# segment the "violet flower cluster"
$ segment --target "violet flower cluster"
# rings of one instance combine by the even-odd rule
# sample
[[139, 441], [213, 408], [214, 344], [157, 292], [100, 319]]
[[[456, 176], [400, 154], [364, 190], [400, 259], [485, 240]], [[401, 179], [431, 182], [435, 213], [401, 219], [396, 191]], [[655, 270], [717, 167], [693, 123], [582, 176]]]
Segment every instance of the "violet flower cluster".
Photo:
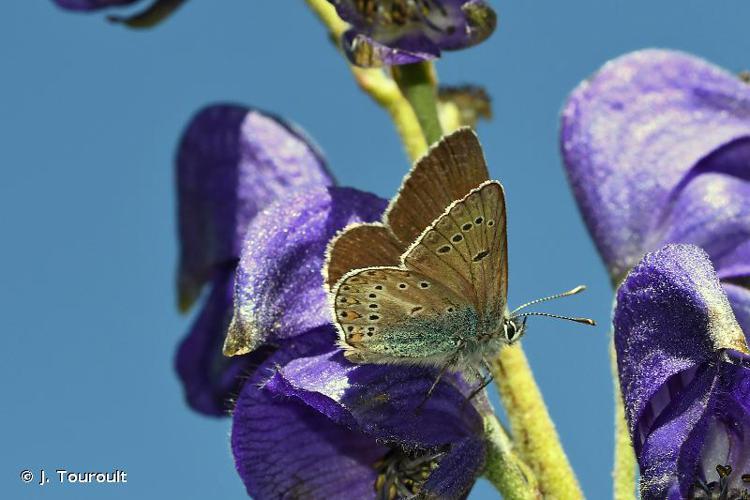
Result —
[[[562, 148], [569, 179], [587, 225], [616, 285], [625, 280], [618, 293], [614, 323], [619, 373], [632, 440], [641, 469], [642, 498], [740, 498], [750, 476], [750, 421], [745, 335], [750, 334], [750, 88], [742, 79], [695, 57], [676, 52], [651, 50], [630, 54], [609, 63], [574, 91], [563, 113]], [[644, 254], [671, 243], [699, 245], [706, 253], [689, 246], [669, 246], [640, 260]]]
[[[232, 419], [232, 447], [238, 470], [250, 495], [257, 499], [297, 496], [308, 498], [387, 498], [417, 494], [439, 498], [459, 498], [468, 492], [482, 468], [485, 455], [481, 412], [490, 411], [484, 398], [465, 405], [469, 387], [457, 376], [445, 376], [418, 412], [417, 407], [437, 376], [429, 369], [350, 364], [335, 344], [336, 334], [330, 321], [321, 272], [327, 242], [349, 223], [379, 221], [387, 201], [362, 191], [334, 186], [318, 151], [289, 125], [262, 113], [237, 106], [213, 106], [199, 113], [184, 134], [178, 158], [181, 252], [179, 286], [182, 305], [191, 304], [206, 283], [213, 287], [195, 324], [178, 353], [177, 364], [190, 404], [201, 412], [220, 414], [225, 400], [237, 394]], [[232, 330], [249, 335], [254, 341], [252, 354], [221, 360], [219, 348], [225, 337], [235, 271]], [[233, 345], [225, 345], [224, 351], [235, 353]]]

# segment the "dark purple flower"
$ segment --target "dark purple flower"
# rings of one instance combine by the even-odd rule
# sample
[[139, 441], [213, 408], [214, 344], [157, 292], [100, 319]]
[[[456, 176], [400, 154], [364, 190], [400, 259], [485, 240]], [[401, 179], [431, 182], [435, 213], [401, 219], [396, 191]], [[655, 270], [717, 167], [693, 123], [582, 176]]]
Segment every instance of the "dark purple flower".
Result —
[[[629, 274], [619, 289], [614, 317], [615, 339], [620, 380], [631, 434], [641, 470], [641, 490], [643, 499], [669, 499], [692, 498], [741, 499], [740, 492], [750, 488], [750, 361], [744, 333], [735, 318], [726, 295], [706, 253], [694, 245], [669, 245], [645, 256]], [[726, 496], [709, 496], [724, 489]]]
[[440, 383], [431, 397], [417, 409], [435, 378], [434, 371], [415, 368], [396, 368], [379, 365], [354, 365], [346, 361], [335, 343], [336, 334], [333, 326], [327, 325], [285, 341], [243, 387], [233, 415], [232, 447], [238, 471], [252, 497], [259, 500], [284, 497], [346, 499], [389, 498], [389, 491], [405, 498], [419, 492], [423, 498], [465, 498], [482, 469], [485, 454], [482, 419], [473, 405], [466, 403], [466, 393], [450, 383], [451, 377]]
[[297, 130], [275, 117], [243, 106], [215, 105], [206, 108], [197, 114], [186, 129], [179, 147], [176, 163], [180, 249], [178, 280], [179, 303], [182, 310], [188, 310], [208, 283], [210, 289], [190, 332], [181, 345], [177, 354], [176, 367], [184, 386], [188, 402], [195, 410], [212, 415], [225, 415], [228, 408], [227, 400], [238, 393], [242, 378], [268, 355], [267, 348], [246, 358], [226, 359], [220, 352], [231, 314], [234, 273], [239, 257], [241, 243], [248, 226], [260, 211], [276, 199], [294, 194], [297, 190], [331, 185], [333, 181], [318, 150]]
[[738, 77], [697, 58], [682, 53], [662, 50], [647, 50], [626, 55], [609, 63], [575, 90], [563, 112], [562, 147], [568, 175], [584, 218], [615, 283], [619, 282], [644, 253], [673, 242], [694, 243], [708, 252], [731, 298], [737, 315], [746, 318], [750, 315], [750, 291], [740, 286], [750, 275], [750, 87]]
[[[143, 10], [134, 14], [125, 17], [117, 16], [109, 16], [109, 21], [122, 23], [135, 28], [143, 28], [150, 27], [160, 22], [165, 19], [181, 6], [187, 0], [153, 0], [151, 4]], [[53, 0], [56, 4], [62, 8], [75, 11], [94, 11], [119, 6], [124, 6], [134, 4], [142, 0]]]
[[492, 8], [482, 0], [329, 0], [335, 7], [340, 17], [353, 26], [343, 36], [342, 44], [347, 55], [354, 64], [362, 66], [400, 65], [435, 59], [440, 56], [441, 51], [462, 49], [482, 42], [493, 32], [496, 25], [496, 15]]
[[402, 495], [419, 490], [424, 496], [438, 498], [460, 498], [468, 493], [484, 463], [483, 423], [476, 406], [465, 403], [469, 388], [453, 375], [444, 377], [429, 400], [416, 412], [436, 377], [435, 370], [377, 365], [355, 365], [345, 360], [337, 344], [321, 273], [327, 244], [334, 235], [350, 223], [379, 220], [387, 201], [353, 189], [331, 187], [312, 189], [278, 200], [255, 218], [249, 226], [236, 279], [235, 311], [224, 350], [231, 355], [252, 351], [267, 344], [278, 349], [251, 376], [239, 395], [233, 417], [232, 445], [237, 467], [250, 495], [257, 499], [285, 497], [324, 498], [376, 498], [376, 487], [386, 494], [391, 486]]

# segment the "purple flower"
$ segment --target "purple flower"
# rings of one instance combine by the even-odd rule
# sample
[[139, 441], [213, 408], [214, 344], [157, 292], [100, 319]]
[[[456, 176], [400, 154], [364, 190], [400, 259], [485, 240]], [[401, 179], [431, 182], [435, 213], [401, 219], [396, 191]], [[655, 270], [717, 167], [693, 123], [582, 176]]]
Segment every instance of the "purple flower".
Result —
[[353, 27], [343, 35], [342, 44], [347, 55], [354, 65], [364, 66], [399, 65], [419, 62], [438, 58], [443, 50], [457, 50], [480, 43], [490, 36], [496, 25], [496, 15], [492, 8], [482, 0], [329, 0], [335, 7], [340, 17]]
[[[143, 10], [134, 14], [125, 17], [117, 16], [109, 16], [109, 21], [125, 24], [131, 27], [140, 28], [150, 27], [160, 22], [165, 19], [181, 6], [187, 0], [153, 0], [151, 4]], [[77, 11], [93, 11], [105, 9], [118, 6], [125, 6], [137, 3], [142, 0], [53, 0], [59, 7], [70, 10]]]
[[253, 498], [388, 498], [392, 492], [405, 497], [417, 492], [428, 498], [461, 498], [466, 495], [481, 471], [485, 457], [482, 418], [474, 405], [466, 403], [468, 388], [457, 376], [447, 375], [418, 412], [418, 408], [437, 374], [429, 369], [375, 365], [356, 365], [346, 361], [336, 343], [336, 332], [332, 325], [321, 273], [327, 241], [351, 222], [379, 220], [387, 201], [353, 189], [331, 187], [312, 189], [277, 201], [251, 221], [237, 272], [234, 316], [225, 348], [230, 355], [270, 343], [278, 348], [245, 383], [233, 413], [232, 448], [239, 473]]
[[348, 499], [387, 498], [391, 489], [404, 498], [419, 492], [424, 498], [463, 498], [468, 492], [482, 469], [484, 458], [481, 416], [471, 404], [466, 404], [466, 394], [448, 381], [441, 382], [431, 397], [418, 409], [435, 377], [434, 371], [414, 368], [394, 368], [381, 365], [354, 365], [346, 361], [335, 343], [336, 334], [332, 327], [325, 326], [281, 343], [280, 347], [243, 387], [234, 412], [231, 442], [238, 471], [252, 497], [258, 500], [283, 497]]
[[235, 268], [239, 259], [241, 244], [248, 226], [261, 210], [274, 201], [302, 189], [330, 185], [333, 181], [318, 150], [297, 130], [277, 118], [247, 107], [231, 105], [213, 105], [199, 112], [187, 127], [180, 144], [176, 162], [180, 248], [178, 286], [180, 309], [188, 310], [206, 287], [210, 289], [200, 312], [177, 354], [176, 367], [184, 386], [188, 403], [196, 410], [211, 415], [224, 415], [228, 408], [227, 400], [238, 393], [242, 378], [267, 357], [269, 350], [265, 349], [244, 358], [226, 359], [220, 351], [231, 315]]
[[682, 53], [662, 50], [646, 50], [626, 55], [609, 63], [574, 91], [563, 112], [562, 149], [569, 179], [586, 223], [615, 283], [619, 283], [628, 271], [646, 253], [669, 243], [691, 243], [700, 246], [708, 253], [729, 297], [736, 315], [746, 331], [750, 331], [750, 130], [750, 86], [737, 77], [700, 59]]
[[750, 359], [744, 333], [735, 319], [727, 297], [706, 253], [694, 245], [669, 245], [645, 256], [628, 275], [618, 292], [614, 321], [619, 374], [629, 425], [641, 471], [641, 490], [643, 499], [715, 498], [724, 500], [746, 498], [742, 492], [750, 488]]

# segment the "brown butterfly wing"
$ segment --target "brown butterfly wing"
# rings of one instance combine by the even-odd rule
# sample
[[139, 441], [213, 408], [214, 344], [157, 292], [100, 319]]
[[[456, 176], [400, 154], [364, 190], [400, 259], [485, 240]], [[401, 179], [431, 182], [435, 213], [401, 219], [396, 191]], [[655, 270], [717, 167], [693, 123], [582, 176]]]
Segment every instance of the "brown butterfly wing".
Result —
[[437, 281], [399, 267], [376, 267], [351, 271], [337, 285], [333, 294], [333, 306], [340, 342], [350, 360], [357, 362], [414, 362], [427, 363], [432, 359], [437, 366], [453, 355], [456, 349], [455, 340], [457, 333], [468, 327], [463, 317], [471, 312], [471, 305], [462, 297], [457, 295], [449, 288]]
[[433, 222], [409, 249], [402, 259], [407, 271], [415, 271], [430, 279], [441, 283], [458, 296], [465, 297], [473, 304], [479, 314], [502, 314], [506, 306], [507, 294], [507, 247], [505, 202], [503, 188], [498, 181], [487, 181], [450, 205], [443, 215]]
[[451, 203], [461, 198], [472, 189], [489, 179], [488, 171], [480, 143], [475, 133], [470, 128], [462, 128], [444, 138], [430, 149], [426, 155], [416, 162], [410, 173], [406, 176], [398, 193], [391, 203], [384, 218], [386, 224], [400, 241], [407, 245], [411, 244], [422, 233], [425, 228], [444, 212]]
[[377, 224], [354, 224], [347, 227], [329, 243], [324, 270], [324, 279], [326, 287], [330, 290], [345, 274], [354, 269], [379, 266], [397, 266], [405, 249], [393, 236], [384, 225]]

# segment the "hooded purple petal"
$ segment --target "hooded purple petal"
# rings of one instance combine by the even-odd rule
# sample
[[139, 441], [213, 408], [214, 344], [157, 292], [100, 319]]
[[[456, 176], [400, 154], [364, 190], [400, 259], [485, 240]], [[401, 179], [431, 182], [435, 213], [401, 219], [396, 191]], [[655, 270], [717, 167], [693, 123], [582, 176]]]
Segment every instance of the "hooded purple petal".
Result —
[[613, 277], [618, 280], [645, 252], [659, 247], [661, 230], [658, 226], [664, 219], [668, 203], [677, 199], [674, 190], [683, 187], [690, 175], [708, 170], [742, 172], [750, 156], [747, 142], [750, 137], [750, 87], [735, 76], [700, 59], [675, 51], [647, 50], [626, 55], [609, 63], [575, 90], [564, 110], [561, 135], [563, 153], [568, 175], [586, 223]]
[[[670, 245], [648, 255], [631, 271], [618, 291], [614, 322], [618, 367], [628, 421], [641, 470], [641, 486], [643, 499], [684, 498], [698, 480], [714, 481], [716, 465], [734, 464], [743, 468], [750, 457], [741, 451], [749, 438], [750, 413], [738, 407], [738, 395], [747, 394], [750, 387], [750, 371], [744, 334], [734, 318], [729, 302], [705, 252], [693, 245]], [[739, 487], [742, 472], [729, 479], [732, 487]]]
[[137, 2], [141, 0], [52, 0], [60, 7], [71, 10], [82, 11], [91, 11], [116, 6], [129, 5]]
[[220, 353], [231, 315], [232, 297], [234, 281], [234, 265], [218, 271], [211, 284], [211, 289], [203, 305], [188, 334], [179, 347], [175, 363], [177, 372], [182, 382], [186, 399], [191, 408], [203, 414], [214, 416], [228, 416], [231, 400], [236, 399], [244, 380], [269, 354], [269, 349], [262, 349], [240, 358], [227, 358]]
[[246, 353], [265, 343], [293, 337], [313, 328], [330, 323], [331, 319], [321, 272], [328, 240], [350, 223], [379, 221], [387, 202], [374, 195], [353, 189], [332, 187], [308, 190], [280, 200], [267, 208], [249, 226], [236, 276], [234, 313], [224, 348], [225, 355], [234, 355]]
[[[716, 356], [716, 351], [725, 348], [747, 351], [744, 335], [733, 315], [729, 302], [705, 252], [692, 245], [669, 245], [658, 251], [648, 254], [629, 274], [617, 292], [617, 303], [614, 317], [615, 337], [619, 373], [631, 432], [636, 436], [647, 433], [656, 416], [648, 411], [658, 392], [674, 377], [681, 374], [685, 378], [692, 378], [699, 367]], [[634, 444], [638, 450], [639, 439]]]
[[735, 317], [745, 333], [748, 341], [750, 344], [750, 338], [747, 338], [750, 333], [750, 289], [745, 286], [740, 286], [724, 282], [723, 286], [733, 310]]
[[178, 207], [180, 244], [179, 288], [181, 306], [186, 309], [197, 297], [201, 288], [216, 267], [236, 262], [247, 226], [257, 213], [274, 200], [302, 188], [331, 185], [333, 181], [316, 147], [296, 129], [277, 118], [247, 107], [231, 105], [214, 105], [204, 109], [194, 117], [182, 137], [177, 156]]
[[493, 9], [484, 0], [432, 0], [428, 2], [361, 2], [354, 0], [328, 0], [335, 6], [340, 17], [352, 25], [352, 29], [344, 35], [343, 44], [345, 51], [352, 62], [360, 66], [401, 65], [439, 58], [441, 50], [457, 50], [480, 43], [490, 36], [496, 27], [497, 17]]
[[285, 343], [245, 384], [234, 411], [231, 441], [237, 469], [250, 495], [257, 500], [287, 498], [367, 499], [375, 496], [374, 486], [377, 475], [374, 465], [388, 450], [373, 439], [339, 425], [297, 399], [281, 397], [266, 390], [263, 385], [277, 365], [282, 366], [290, 360], [301, 356], [317, 354], [322, 349], [331, 349], [334, 336], [333, 329], [325, 331], [311, 332]]
[[437, 374], [434, 370], [410, 367], [378, 365], [355, 365], [345, 360], [340, 349], [323, 354], [296, 359], [285, 366], [267, 384], [268, 390], [285, 397], [295, 397], [339, 424], [358, 430], [383, 442], [408, 450], [439, 450], [441, 455], [436, 468], [431, 473], [422, 490], [424, 496], [438, 498], [461, 498], [469, 492], [484, 465], [485, 452], [482, 419], [473, 404], [467, 404], [464, 384], [459, 383], [455, 386], [449, 382], [457, 377], [450, 375], [444, 377], [426, 402], [425, 397]]

